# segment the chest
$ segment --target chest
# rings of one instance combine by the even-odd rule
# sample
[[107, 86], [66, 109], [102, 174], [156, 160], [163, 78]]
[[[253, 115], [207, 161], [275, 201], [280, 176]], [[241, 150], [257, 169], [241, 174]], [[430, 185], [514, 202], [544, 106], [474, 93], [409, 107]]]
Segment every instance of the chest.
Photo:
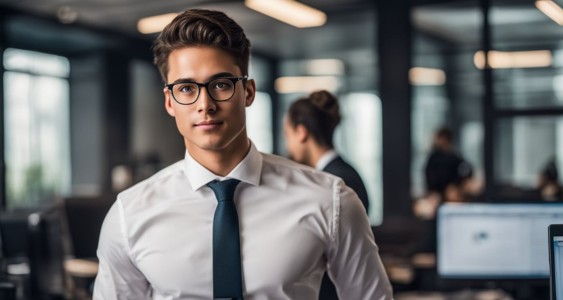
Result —
[[[260, 294], [265, 291], [277, 289], [283, 286], [290, 287], [306, 281], [319, 280], [324, 270], [324, 255], [327, 236], [326, 219], [321, 211], [305, 206], [269, 205], [269, 210], [256, 203], [252, 205], [238, 205], [241, 240], [241, 255], [243, 278], [246, 294]], [[139, 233], [135, 243], [131, 245], [131, 252], [138, 267], [156, 291], [162, 294], [175, 294], [208, 297], [212, 294], [212, 240], [213, 218], [215, 205], [182, 205], [163, 208], [145, 221], [145, 226]]]

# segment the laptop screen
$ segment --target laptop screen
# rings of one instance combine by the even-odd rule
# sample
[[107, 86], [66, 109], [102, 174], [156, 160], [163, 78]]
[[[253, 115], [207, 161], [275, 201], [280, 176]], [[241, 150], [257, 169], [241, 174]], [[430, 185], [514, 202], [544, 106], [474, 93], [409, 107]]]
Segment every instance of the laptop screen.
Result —
[[548, 204], [544, 203], [530, 204], [518, 203], [520, 204], [481, 203], [483, 204], [445, 204], [440, 207], [438, 213], [438, 236], [437, 255], [438, 272], [442, 277], [476, 279], [545, 278], [549, 278], [549, 254], [546, 228], [552, 223], [563, 223], [563, 204]]
[[550, 256], [551, 272], [551, 290], [552, 300], [559, 299], [563, 299], [563, 225], [551, 225], [549, 228], [549, 234], [551, 250]]

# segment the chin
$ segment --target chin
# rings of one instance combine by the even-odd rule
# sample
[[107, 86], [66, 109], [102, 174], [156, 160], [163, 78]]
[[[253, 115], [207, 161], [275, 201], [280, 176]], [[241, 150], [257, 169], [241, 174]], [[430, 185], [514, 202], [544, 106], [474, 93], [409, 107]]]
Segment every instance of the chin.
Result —
[[225, 143], [223, 141], [215, 139], [211, 139], [189, 140], [186, 139], [186, 147], [188, 150], [191, 149], [196, 149], [210, 151], [214, 151], [219, 150], [225, 147]]
[[203, 150], [212, 151], [218, 151], [226, 148], [226, 145], [222, 143], [203, 143], [195, 146]]

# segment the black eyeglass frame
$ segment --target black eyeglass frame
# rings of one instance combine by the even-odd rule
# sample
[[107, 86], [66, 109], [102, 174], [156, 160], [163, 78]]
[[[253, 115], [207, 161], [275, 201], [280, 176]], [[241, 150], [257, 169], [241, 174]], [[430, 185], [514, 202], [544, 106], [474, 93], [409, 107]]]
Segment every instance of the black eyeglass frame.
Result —
[[[183, 105], [191, 105], [195, 103], [199, 98], [201, 92], [201, 88], [204, 87], [209, 97], [215, 101], [220, 102], [224, 102], [230, 100], [234, 95], [236, 91], [236, 83], [241, 80], [243, 80], [243, 84], [248, 79], [248, 75], [243, 75], [236, 77], [221, 77], [212, 79], [206, 82], [201, 83], [193, 81], [189, 81], [179, 82], [169, 84], [165, 84], [165, 86], [169, 91], [172, 95], [172, 97], [178, 104]], [[213, 97], [209, 91], [208, 87], [210, 83], [221, 79], [225, 79], [230, 80], [233, 84], [233, 95], [227, 99], [223, 100], [218, 100]], [[198, 92], [196, 97], [194, 101], [190, 103], [182, 103], [176, 99], [173, 91], [173, 87], [178, 84], [189, 84], [187, 83], [198, 85]]]

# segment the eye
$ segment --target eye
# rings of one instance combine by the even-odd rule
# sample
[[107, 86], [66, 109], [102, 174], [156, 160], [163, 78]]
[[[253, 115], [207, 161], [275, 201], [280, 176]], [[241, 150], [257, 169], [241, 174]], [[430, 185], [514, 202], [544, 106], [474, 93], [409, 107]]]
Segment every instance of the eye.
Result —
[[176, 86], [176, 90], [181, 93], [193, 93], [197, 91], [197, 88], [192, 84], [180, 84]]
[[224, 79], [220, 79], [215, 81], [212, 83], [212, 88], [215, 90], [227, 90], [232, 88], [232, 82], [228, 80]]

